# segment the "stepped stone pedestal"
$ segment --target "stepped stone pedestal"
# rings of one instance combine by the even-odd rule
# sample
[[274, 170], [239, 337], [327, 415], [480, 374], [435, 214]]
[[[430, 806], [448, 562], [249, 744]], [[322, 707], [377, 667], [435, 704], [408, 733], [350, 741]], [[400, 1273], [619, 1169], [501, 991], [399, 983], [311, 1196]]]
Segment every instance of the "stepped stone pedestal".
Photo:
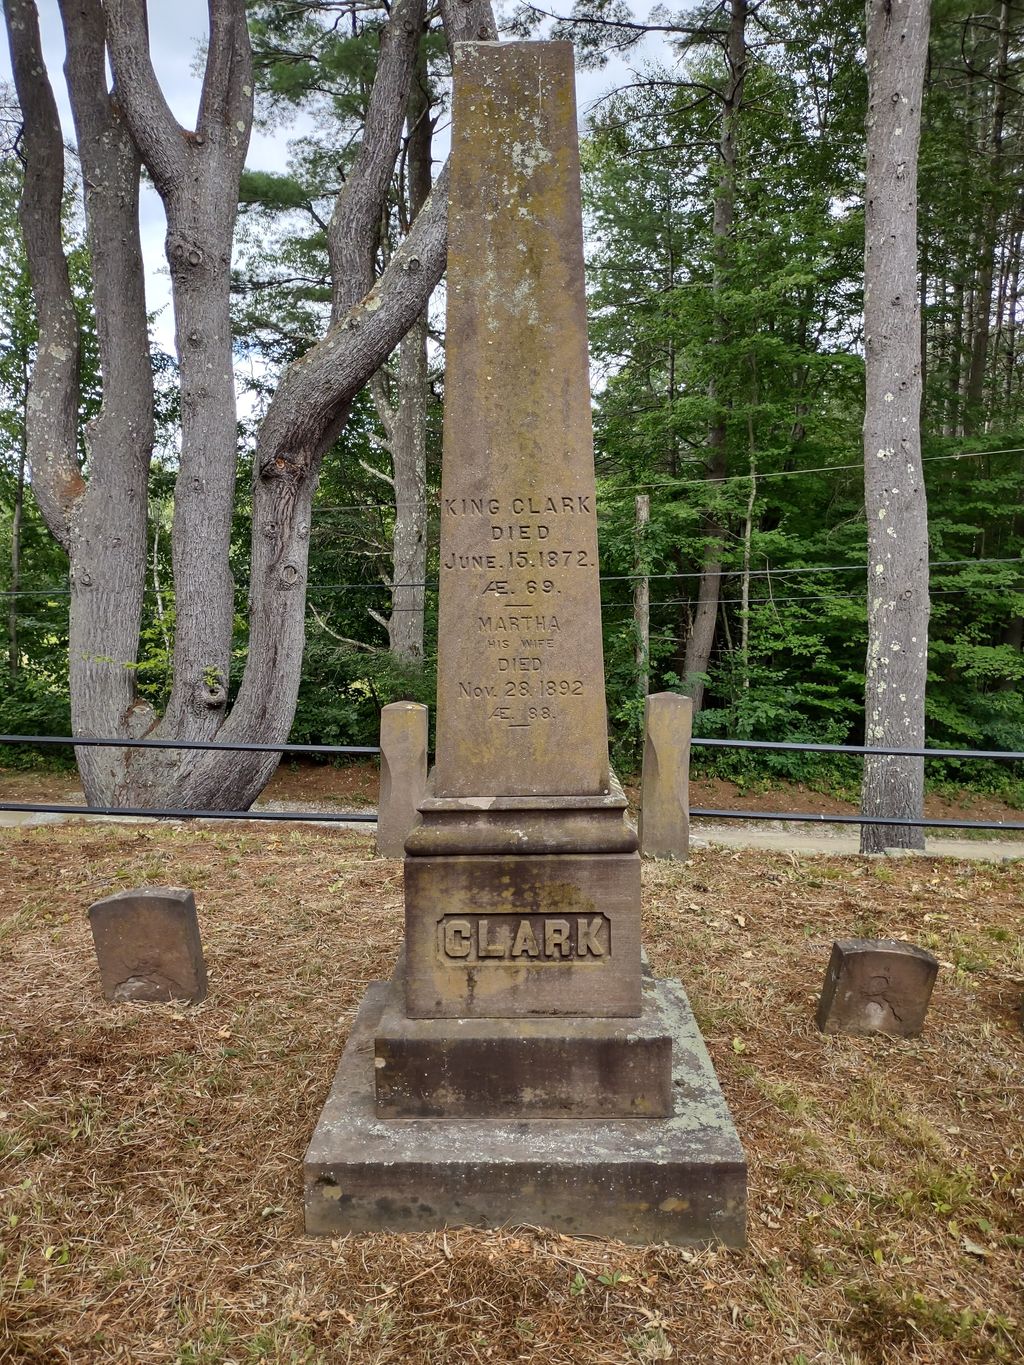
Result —
[[682, 987], [650, 977], [640, 949], [640, 860], [623, 793], [608, 768], [572, 49], [564, 43], [469, 43], [456, 48], [449, 259], [446, 404], [442, 486], [436, 763], [405, 849], [406, 946], [393, 978], [368, 990], [305, 1158], [306, 1229], [321, 1233], [523, 1222], [629, 1240], [743, 1244], [747, 1177], [743, 1153]]

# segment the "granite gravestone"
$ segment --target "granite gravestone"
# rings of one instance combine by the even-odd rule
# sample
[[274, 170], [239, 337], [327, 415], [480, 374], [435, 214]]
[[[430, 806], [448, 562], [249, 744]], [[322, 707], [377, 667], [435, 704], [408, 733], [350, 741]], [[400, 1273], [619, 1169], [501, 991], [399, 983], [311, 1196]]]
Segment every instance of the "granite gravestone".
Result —
[[938, 960], [926, 950], [901, 940], [837, 940], [833, 946], [816, 1017], [818, 1028], [825, 1033], [869, 1034], [880, 1033], [896, 1037], [917, 1037], [922, 1031], [939, 965]]
[[639, 1241], [743, 1241], [746, 1185], [743, 1153], [679, 983], [655, 981], [642, 963], [639, 938], [640, 870], [636, 833], [625, 821], [626, 800], [608, 768], [572, 47], [561, 43], [466, 43], [456, 47], [448, 290], [447, 374], [442, 495], [436, 763], [405, 858], [406, 947], [391, 983], [369, 988], [305, 1160], [307, 1230], [320, 1233], [528, 1222]]
[[146, 887], [120, 892], [93, 903], [88, 910], [104, 997], [114, 1003], [134, 1002], [201, 1001], [207, 996], [207, 976], [193, 892], [182, 888]]

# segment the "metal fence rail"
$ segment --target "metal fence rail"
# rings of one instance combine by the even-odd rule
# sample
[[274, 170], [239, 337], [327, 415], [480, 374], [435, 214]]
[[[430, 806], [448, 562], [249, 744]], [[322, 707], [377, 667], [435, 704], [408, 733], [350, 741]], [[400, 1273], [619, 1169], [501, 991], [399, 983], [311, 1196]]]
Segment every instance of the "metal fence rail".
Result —
[[904, 748], [795, 742], [782, 742], [692, 737], [690, 746], [760, 750], [833, 753], [864, 755], [967, 759], [987, 759], [1017, 761], [1024, 760], [1024, 752], [995, 750], [975, 750], [920, 748]]
[[[225, 811], [185, 808], [103, 807], [21, 802], [0, 802], [0, 811], [40, 813], [220, 820], [294, 821], [312, 823], [374, 823], [377, 811], [345, 812], [272, 811], [268, 810]], [[49, 745], [76, 747], [144, 748], [319, 755], [379, 755], [379, 745], [271, 744], [217, 741], [23, 735], [0, 735], [0, 744]], [[898, 756], [940, 759], [1023, 761], [1024, 751], [906, 748], [692, 737], [692, 747], [848, 754], [864, 756]], [[691, 818], [935, 828], [1024, 831], [1024, 822], [960, 820], [937, 818], [912, 819], [901, 817], [691, 808]]]
[[[122, 807], [16, 802], [0, 802], [0, 811], [27, 813], [79, 814], [89, 816], [109, 816], [220, 820], [295, 821], [311, 823], [376, 823], [377, 810], [358, 812], [327, 812], [252, 810], [244, 811], [177, 808]], [[154, 740], [95, 737], [0, 735], [0, 744], [59, 745], [74, 747], [92, 747], [213, 750], [236, 752], [331, 755], [375, 755], [380, 753], [380, 746], [314, 745], [182, 740]]]
[[346, 823], [357, 822], [377, 822], [377, 812], [324, 812], [261, 810], [237, 811], [208, 809], [90, 806], [32, 803], [0, 802], [0, 811], [35, 813], [47, 813], [137, 817], [192, 818], [211, 820], [248, 820]]
[[150, 748], [159, 749], [222, 750], [236, 752], [255, 752], [305, 754], [379, 754], [380, 746], [309, 745], [284, 743], [278, 744], [190, 740], [156, 740], [95, 737], [0, 735], [0, 744], [55, 745], [78, 747]]
[[816, 813], [788, 813], [756, 811], [691, 808], [689, 813], [692, 818], [705, 818], [834, 824], [893, 826], [928, 828], [996, 829], [1014, 831], [1024, 831], [1024, 822], [955, 820], [938, 818], [913, 819], [900, 817], [875, 817], [860, 815], [822, 814]]

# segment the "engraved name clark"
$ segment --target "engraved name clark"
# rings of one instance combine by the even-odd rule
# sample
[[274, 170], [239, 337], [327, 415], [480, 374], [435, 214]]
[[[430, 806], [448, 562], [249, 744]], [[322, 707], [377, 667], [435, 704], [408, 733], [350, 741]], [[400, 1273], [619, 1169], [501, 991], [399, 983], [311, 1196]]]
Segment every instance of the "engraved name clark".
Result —
[[610, 923], [605, 915], [561, 917], [543, 915], [523, 916], [502, 914], [492, 915], [445, 916], [439, 923], [439, 948], [443, 957], [464, 962], [564, 962], [570, 960], [604, 959], [610, 951]]

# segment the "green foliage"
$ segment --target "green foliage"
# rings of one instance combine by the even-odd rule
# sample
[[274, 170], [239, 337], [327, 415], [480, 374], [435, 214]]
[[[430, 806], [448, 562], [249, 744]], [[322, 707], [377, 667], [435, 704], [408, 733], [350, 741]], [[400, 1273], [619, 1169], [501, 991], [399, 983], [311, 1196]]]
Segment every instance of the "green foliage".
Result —
[[[639, 757], [643, 698], [636, 670], [631, 575], [651, 574], [650, 689], [689, 690], [683, 661], [711, 524], [722, 527], [720, 605], [697, 735], [800, 742], [862, 743], [867, 578], [861, 465], [862, 367], [860, 348], [863, 217], [859, 200], [866, 89], [858, 48], [861, 12], [848, 2], [827, 10], [776, 6], [772, 26], [781, 43], [750, 49], [744, 101], [737, 123], [736, 215], [724, 256], [712, 237], [710, 209], [717, 171], [708, 133], [721, 118], [722, 56], [693, 39], [679, 68], [657, 71], [601, 108], [583, 148], [585, 206], [592, 245], [589, 261], [592, 353], [602, 376], [595, 413], [609, 703], [620, 767], [634, 767]], [[977, 438], [950, 438], [939, 424], [925, 432], [933, 559], [970, 562], [934, 567], [928, 727], [933, 746], [1024, 748], [1020, 508], [1024, 500], [1024, 436], [1013, 400], [982, 443], [992, 452], [979, 460]], [[728, 776], [776, 775], [816, 782], [855, 782], [860, 762], [823, 756], [712, 751], [699, 761]], [[724, 412], [725, 480], [709, 479], [708, 431], [714, 411]], [[958, 211], [967, 215], [964, 240], [977, 233], [979, 207], [964, 194], [935, 235], [951, 241]], [[933, 779], [986, 778], [976, 764], [928, 765]], [[638, 544], [634, 502], [640, 491], [650, 495], [650, 522]], [[953, 195], [930, 170], [925, 182], [947, 210]], [[597, 6], [579, 3], [575, 19], [602, 18]], [[1004, 566], [975, 562], [1005, 557], [1017, 560]], [[950, 103], [937, 81], [933, 98]]]
[[416, 701], [434, 707], [433, 667], [418, 669], [403, 664], [385, 649], [369, 652], [344, 646], [328, 639], [314, 628], [307, 639], [307, 664], [291, 736], [292, 742], [373, 745], [378, 743], [381, 707], [398, 700]]
[[[727, 71], [720, 39], [724, 12], [704, 4], [681, 19], [662, 14], [675, 59], [600, 106], [581, 147], [588, 246], [606, 671], [614, 760], [622, 772], [639, 765], [644, 693], [638, 677], [632, 595], [636, 574], [651, 575], [650, 690], [692, 688], [685, 658], [711, 526], [720, 528], [721, 593], [697, 736], [848, 743], [862, 741], [867, 588], [862, 465], [862, 172], [866, 87], [861, 51], [862, 7], [850, 0], [823, 7], [776, 0], [750, 17], [745, 92], [736, 120], [735, 223], [726, 243], [713, 237], [713, 202], [722, 177], [719, 134]], [[962, 0], [937, 0], [920, 175], [920, 227], [927, 349], [923, 431], [933, 559], [928, 728], [932, 746], [1024, 749], [1024, 560], [1024, 356], [1019, 345], [1021, 219], [1014, 157], [1021, 134], [1020, 20], [1014, 11], [1001, 164], [993, 152], [999, 16], [971, 12]], [[283, 369], [324, 332], [331, 305], [326, 232], [334, 197], [357, 152], [386, 9], [366, 7], [336, 24], [337, 6], [249, 4], [262, 126], [283, 127], [300, 111], [313, 130], [294, 140], [286, 173], [248, 171], [243, 179], [234, 304], [236, 333], [257, 415], [239, 429], [243, 455], [230, 558], [238, 589], [231, 686], [237, 686], [247, 649], [251, 461], [255, 422]], [[375, 743], [380, 705], [404, 697], [432, 703], [437, 599], [427, 592], [427, 660], [421, 670], [399, 666], [387, 651], [389, 553], [394, 521], [386, 441], [372, 402], [363, 394], [322, 470], [310, 541], [306, 654], [292, 739], [300, 742]], [[66, 567], [29, 498], [22, 521], [18, 672], [0, 693], [0, 719], [7, 729], [66, 730], [67, 597], [46, 590], [64, 584]], [[36, 337], [16, 210], [20, 170], [10, 157], [0, 168], [0, 590], [7, 588], [27, 369]], [[160, 707], [169, 694], [174, 623], [172, 563], [175, 387], [158, 382], [159, 443], [150, 484], [150, 553], [138, 676], [140, 692]], [[860, 762], [798, 753], [762, 754], [706, 750], [699, 763], [744, 781], [777, 776], [824, 784], [855, 784]], [[577, 0], [561, 29], [591, 66], [643, 37], [634, 9], [618, 0]], [[72, 270], [83, 326], [83, 422], [96, 411], [96, 351], [80, 237], [71, 223]], [[987, 255], [994, 261], [993, 326], [980, 404], [966, 395]], [[928, 766], [935, 782], [971, 781], [1011, 795], [1022, 781], [1007, 765], [947, 762]], [[434, 20], [426, 42], [432, 117], [443, 111], [444, 42]], [[378, 270], [406, 227], [401, 167], [378, 251]], [[428, 496], [435, 506], [439, 477], [440, 399], [430, 395]], [[709, 427], [722, 419], [724, 477], [710, 479]], [[637, 536], [635, 496], [650, 494], [650, 524]], [[436, 580], [437, 518], [431, 516], [428, 581]], [[532, 32], [538, 13], [522, 11], [515, 23]], [[158, 380], [173, 373], [173, 360], [157, 356]]]

